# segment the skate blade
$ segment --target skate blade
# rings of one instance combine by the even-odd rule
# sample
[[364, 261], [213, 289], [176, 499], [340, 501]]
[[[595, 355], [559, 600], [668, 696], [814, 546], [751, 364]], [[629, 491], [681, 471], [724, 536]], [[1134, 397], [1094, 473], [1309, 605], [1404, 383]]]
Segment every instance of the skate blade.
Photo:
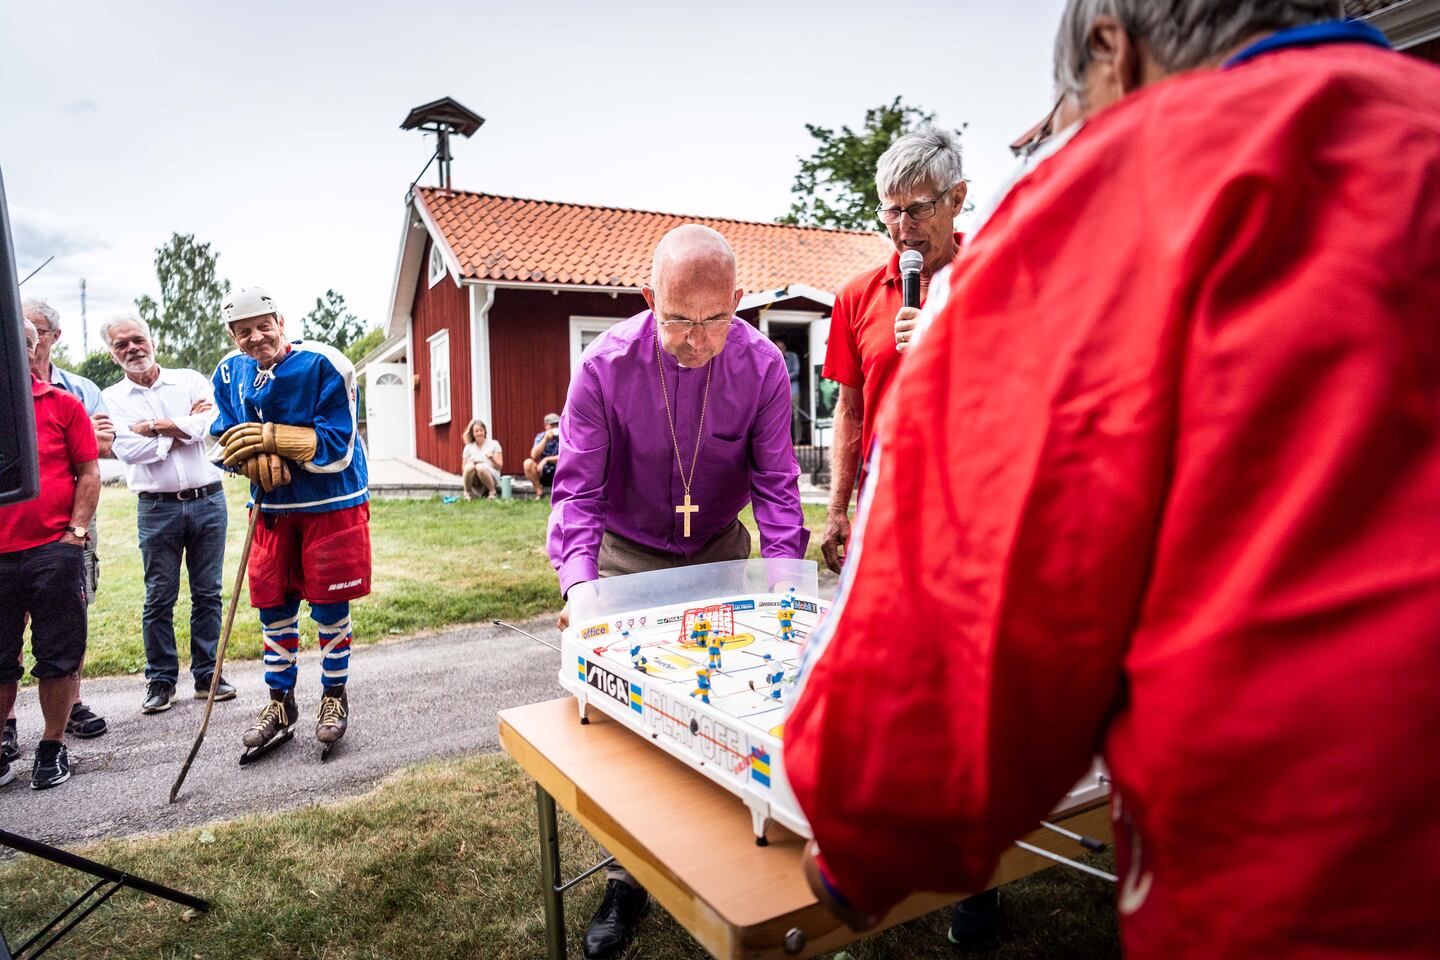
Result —
[[334, 743], [322, 745], [320, 753], [320, 761], [323, 763], [327, 762], [333, 752], [339, 745], [339, 741]]
[[267, 743], [259, 747], [247, 749], [245, 753], [239, 759], [240, 766], [247, 766], [257, 761], [275, 749], [293, 739], [293, 728], [286, 728]]

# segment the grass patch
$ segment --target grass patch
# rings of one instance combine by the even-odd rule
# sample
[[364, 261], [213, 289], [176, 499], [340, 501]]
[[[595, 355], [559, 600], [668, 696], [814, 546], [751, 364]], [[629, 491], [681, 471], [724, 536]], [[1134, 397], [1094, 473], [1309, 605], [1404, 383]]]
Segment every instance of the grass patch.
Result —
[[[354, 638], [358, 644], [457, 624], [527, 617], [560, 607], [557, 582], [544, 548], [549, 502], [532, 500], [444, 502], [438, 497], [427, 500], [375, 500], [370, 504], [374, 593], [353, 603]], [[99, 506], [101, 570], [96, 602], [91, 609], [85, 675], [140, 674], [145, 662], [140, 626], [145, 589], [136, 529], [136, 496], [124, 488], [105, 487]], [[225, 481], [230, 510], [224, 578], [224, 601], [228, 603], [248, 518], [244, 508], [249, 489], [243, 481]], [[227, 659], [259, 659], [262, 650], [258, 618], [248, 606], [248, 595], [241, 599]], [[184, 576], [175, 613], [175, 631], [183, 662], [188, 658], [190, 601]], [[824, 507], [806, 506], [806, 520], [813, 532], [809, 558], [819, 560], [819, 533], [823, 526]], [[302, 647], [314, 649], [314, 625], [302, 614]], [[748, 508], [741, 518], [755, 532], [753, 519]], [[758, 557], [759, 534], [753, 538]]]
[[[49, 956], [157, 960], [300, 960], [378, 960], [405, 957], [505, 960], [542, 956], [544, 941], [531, 781], [507, 757], [491, 755], [412, 768], [393, 776], [374, 793], [348, 801], [275, 815], [251, 816], [205, 828], [93, 845], [77, 852], [211, 900], [211, 912], [182, 923], [180, 907], [127, 891], [114, 897]], [[967, 952], [965, 957], [1002, 960], [1061, 956], [1083, 960], [1119, 957], [1112, 891], [1108, 884], [1058, 868], [1004, 888], [1005, 931], [993, 949]], [[0, 914], [12, 943], [36, 929], [83, 888], [78, 876], [29, 857], [0, 870]], [[855, 960], [953, 958], [957, 955], [944, 938], [949, 914], [938, 912], [848, 948]], [[691, 960], [705, 953], [664, 911], [655, 911], [629, 956], [633, 960]], [[572, 956], [579, 953], [578, 937], [603, 890], [599, 880], [585, 883], [565, 897]], [[567, 877], [598, 858], [596, 844], [562, 812], [562, 849]]]

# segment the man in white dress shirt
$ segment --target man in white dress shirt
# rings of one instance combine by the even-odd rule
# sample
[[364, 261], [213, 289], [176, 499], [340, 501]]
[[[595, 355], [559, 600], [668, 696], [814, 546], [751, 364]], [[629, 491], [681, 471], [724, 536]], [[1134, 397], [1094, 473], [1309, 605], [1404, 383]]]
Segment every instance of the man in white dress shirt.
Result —
[[[182, 555], [187, 568], [192, 598], [190, 644], [195, 698], [207, 697], [215, 665], [221, 618], [221, 588], [227, 521], [227, 506], [220, 472], [206, 456], [205, 444], [217, 412], [209, 378], [191, 369], [163, 369], [156, 363], [154, 345], [147, 324], [135, 316], [122, 316], [104, 323], [99, 331], [115, 362], [125, 371], [125, 378], [102, 391], [116, 427], [114, 454], [125, 465], [129, 488], [139, 496], [137, 523], [147, 591], [142, 622], [147, 685], [141, 712], [148, 714], [167, 711], [177, 698], [179, 661], [173, 624]], [[236, 690], [221, 677], [215, 700], [233, 700]]]

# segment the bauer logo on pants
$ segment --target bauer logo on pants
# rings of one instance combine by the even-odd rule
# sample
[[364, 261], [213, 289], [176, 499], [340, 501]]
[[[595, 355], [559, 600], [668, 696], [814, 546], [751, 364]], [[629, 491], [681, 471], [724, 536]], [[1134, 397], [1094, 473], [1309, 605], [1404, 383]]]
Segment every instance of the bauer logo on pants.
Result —
[[586, 680], [588, 685], [611, 697], [626, 706], [630, 706], [629, 683], [592, 662], [587, 661]]

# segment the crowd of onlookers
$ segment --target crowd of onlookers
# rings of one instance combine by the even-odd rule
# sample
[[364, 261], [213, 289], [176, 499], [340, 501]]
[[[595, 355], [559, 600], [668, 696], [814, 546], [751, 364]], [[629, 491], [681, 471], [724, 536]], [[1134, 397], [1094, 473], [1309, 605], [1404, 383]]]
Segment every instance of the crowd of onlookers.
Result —
[[[206, 697], [212, 684], [221, 618], [221, 583], [228, 511], [219, 470], [206, 455], [206, 442], [216, 411], [210, 379], [195, 370], [160, 367], [149, 327], [136, 316], [122, 316], [101, 325], [100, 336], [125, 377], [103, 391], [86, 378], [54, 366], [50, 356], [61, 334], [60, 313], [42, 299], [22, 303], [32, 386], [41, 484], [38, 498], [0, 508], [0, 577], [8, 586], [0, 595], [0, 715], [6, 716], [0, 751], [0, 787], [13, 780], [24, 748], [13, 710], [23, 669], [22, 642], [28, 624], [44, 729], [33, 749], [31, 788], [57, 787], [71, 776], [65, 737], [92, 738], [106, 734], [108, 724], [81, 701], [78, 686], [88, 638], [87, 610], [100, 586], [96, 516], [100, 485], [98, 458], [113, 456], [124, 465], [129, 490], [137, 496], [137, 529], [146, 589], [141, 625], [146, 661], [142, 714], [165, 712], [176, 701], [180, 664], [172, 621], [183, 561], [191, 591], [190, 666], [196, 698]], [[216, 687], [216, 700], [233, 700], [236, 690], [221, 677]]]

